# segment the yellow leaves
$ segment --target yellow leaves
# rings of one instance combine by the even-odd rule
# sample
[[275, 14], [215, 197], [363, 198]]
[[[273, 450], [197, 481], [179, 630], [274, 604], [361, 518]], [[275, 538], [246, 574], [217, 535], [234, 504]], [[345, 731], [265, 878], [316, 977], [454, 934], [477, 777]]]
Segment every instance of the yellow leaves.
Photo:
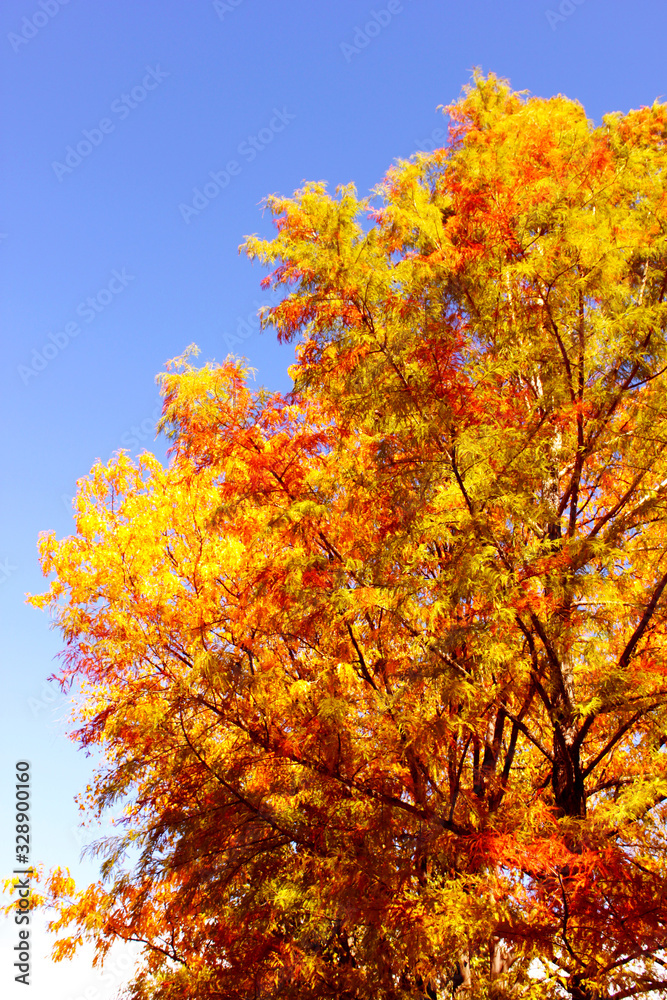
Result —
[[[292, 883], [286, 882], [280, 885], [270, 898], [273, 905], [278, 911], [289, 912], [302, 903], [303, 895], [298, 886]], [[278, 912], [274, 918], [274, 927], [278, 927], [282, 915]]]
[[71, 875], [69, 869], [64, 869], [58, 868], [50, 873], [48, 883], [50, 891], [53, 894], [54, 898], [71, 897], [75, 894], [76, 890], [75, 882]]
[[[667, 796], [667, 769], [662, 767], [663, 774], [654, 776], [636, 775], [634, 781], [628, 782], [627, 787], [621, 790], [613, 799], [602, 799], [596, 805], [591, 820], [595, 829], [607, 834], [611, 831], [624, 837], [636, 836], [641, 837], [641, 824], [638, 830], [630, 832], [628, 828], [639, 822], [643, 825], [645, 818], [655, 805]], [[627, 762], [631, 766], [631, 758]]]
[[291, 699], [300, 703], [304, 703], [311, 689], [311, 682], [306, 680], [298, 680], [289, 686], [289, 696]]
[[[381, 588], [360, 586], [353, 589], [350, 593], [351, 602], [356, 608], [361, 609], [372, 608], [382, 604], [386, 598], [386, 594]], [[364, 567], [360, 560], [350, 560], [346, 567], [348, 570], [359, 571]]]
[[337, 672], [342, 691], [348, 699], [352, 691], [356, 691], [359, 686], [359, 680], [357, 670], [349, 663], [340, 663], [337, 668]]
[[78, 947], [83, 943], [83, 937], [79, 935], [59, 939], [53, 944], [51, 955], [54, 962], [59, 962], [65, 959], [72, 959], [74, 956]]

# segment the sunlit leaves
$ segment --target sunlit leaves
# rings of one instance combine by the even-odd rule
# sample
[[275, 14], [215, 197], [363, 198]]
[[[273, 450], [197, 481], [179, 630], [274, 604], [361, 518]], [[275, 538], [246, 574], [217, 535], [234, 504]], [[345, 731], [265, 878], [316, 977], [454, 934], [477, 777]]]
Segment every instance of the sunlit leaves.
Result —
[[472, 997], [583, 998], [648, 994], [663, 974], [667, 910], [667, 660], [665, 646], [667, 508], [665, 107], [609, 116], [598, 129], [567, 98], [527, 99], [496, 78], [478, 76], [450, 111], [448, 147], [395, 164], [370, 199], [358, 199], [351, 185], [330, 196], [320, 182], [267, 202], [278, 229], [274, 239], [247, 238], [247, 255], [274, 269], [266, 280], [286, 296], [262, 315], [283, 340], [298, 339], [291, 395], [249, 390], [245, 364], [233, 358], [194, 368], [191, 348], [160, 376], [171, 462], [120, 454], [79, 482], [76, 535], [40, 541], [43, 568], [55, 578], [37, 606], [51, 605], [66, 642], [62, 677], [82, 684], [74, 738], [101, 751], [104, 762], [85, 800], [93, 813], [119, 809], [119, 838], [102, 845], [104, 883], [77, 894], [64, 875], [53, 874], [50, 887], [65, 956], [87, 934], [102, 956], [115, 936], [143, 941], [147, 965], [132, 988], [132, 997], [403, 997], [449, 991], [470, 968]]

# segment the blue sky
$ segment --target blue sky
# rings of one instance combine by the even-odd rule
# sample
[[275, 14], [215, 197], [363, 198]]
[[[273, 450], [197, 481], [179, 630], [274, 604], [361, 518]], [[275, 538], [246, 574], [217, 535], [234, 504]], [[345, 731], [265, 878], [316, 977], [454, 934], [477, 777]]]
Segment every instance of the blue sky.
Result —
[[[237, 251], [246, 234], [271, 232], [260, 201], [271, 192], [289, 194], [307, 180], [325, 180], [330, 187], [353, 181], [362, 195], [378, 182], [395, 159], [441, 143], [444, 120], [437, 107], [455, 100], [476, 66], [508, 78], [513, 86], [546, 97], [560, 93], [580, 101], [596, 123], [605, 112], [639, 107], [667, 94], [664, 52], [667, 10], [663, 0], [535, 0], [450, 2], [446, 0], [274, 0], [4, 0], [0, 14], [0, 69], [3, 79], [2, 203], [0, 221], [3, 428], [0, 539], [0, 610], [3, 681], [0, 787], [0, 869], [9, 873], [13, 858], [13, 764], [18, 758], [31, 760], [33, 776], [33, 862], [67, 865], [83, 879], [94, 876], [94, 864], [78, 861], [82, 840], [73, 796], [89, 782], [94, 764], [65, 739], [67, 702], [47, 681], [62, 642], [45, 615], [25, 605], [23, 595], [43, 589], [35, 545], [40, 531], [53, 528], [60, 537], [72, 530], [69, 499], [97, 457], [105, 462], [119, 447], [165, 453], [153, 430], [159, 411], [155, 375], [192, 341], [201, 347], [200, 360], [223, 359], [230, 350], [248, 357], [259, 385], [286, 390], [293, 349], [258, 331], [254, 313], [269, 298], [258, 286], [263, 273]], [[105, 978], [92, 971], [87, 955], [55, 968], [46, 956], [49, 946], [38, 922], [33, 933], [32, 1000], [105, 1000], [121, 983], [130, 959], [114, 959]], [[15, 928], [4, 925], [0, 979], [4, 997], [22, 996], [11, 969]]]

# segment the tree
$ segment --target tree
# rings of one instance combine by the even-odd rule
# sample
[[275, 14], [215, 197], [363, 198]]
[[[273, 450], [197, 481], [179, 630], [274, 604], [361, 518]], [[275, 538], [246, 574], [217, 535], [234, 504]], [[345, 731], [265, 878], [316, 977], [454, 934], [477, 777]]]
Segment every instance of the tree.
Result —
[[245, 242], [247, 256], [273, 268], [264, 282], [286, 294], [261, 317], [286, 342], [299, 336], [291, 395], [250, 392], [241, 360], [195, 369], [187, 352], [162, 374], [163, 429], [173, 441], [167, 469], [148, 453], [133, 462], [123, 452], [79, 483], [75, 536], [41, 538], [42, 569], [56, 578], [34, 605], [51, 605], [67, 643], [60, 680], [81, 683], [76, 740], [103, 749], [104, 761], [86, 798], [94, 815], [123, 802], [121, 833], [96, 847], [105, 858], [100, 883], [78, 892], [65, 871], [50, 873], [46, 898], [57, 907], [58, 956], [71, 955], [83, 935], [94, 940], [100, 958], [117, 937], [145, 943], [145, 965], [129, 992], [133, 998], [236, 997], [430, 997], [623, 998], [667, 992], [667, 594], [667, 193], [667, 112], [664, 105], [608, 116], [595, 128], [574, 101], [525, 97], [494, 76], [476, 76], [450, 114], [448, 146], [395, 165], [371, 198], [358, 200], [351, 186], [330, 197], [321, 183], [269, 201], [278, 235]]

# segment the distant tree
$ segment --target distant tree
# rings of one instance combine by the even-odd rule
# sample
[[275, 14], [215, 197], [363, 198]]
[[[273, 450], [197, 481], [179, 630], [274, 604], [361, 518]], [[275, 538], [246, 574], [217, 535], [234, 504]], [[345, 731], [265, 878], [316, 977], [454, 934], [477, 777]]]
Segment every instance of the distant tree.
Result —
[[71, 956], [82, 937], [92, 939], [101, 958], [116, 938], [144, 942], [145, 965], [128, 994], [138, 998], [463, 998], [626, 998], [667, 993], [667, 302], [667, 113], [664, 105], [608, 116], [595, 128], [570, 100], [526, 98], [495, 77], [478, 76], [450, 111], [449, 145], [393, 167], [372, 199], [358, 200], [350, 186], [331, 198], [320, 183], [268, 202], [279, 229], [273, 240], [247, 239], [246, 254], [274, 270], [263, 283], [286, 293], [262, 318], [284, 341], [299, 337], [291, 396], [249, 391], [240, 360], [195, 369], [185, 354], [162, 375], [163, 427], [173, 443], [168, 469], [149, 453], [134, 462], [123, 453], [79, 483], [76, 535], [40, 541], [44, 572], [55, 574], [48, 594], [30, 600], [52, 607], [67, 644], [61, 678], [83, 682], [75, 740], [103, 751], [104, 763], [84, 798], [94, 814], [125, 804], [119, 836], [97, 846], [104, 859], [100, 882], [78, 892], [66, 872], [51, 872], [45, 893], [57, 912], [57, 956]]

